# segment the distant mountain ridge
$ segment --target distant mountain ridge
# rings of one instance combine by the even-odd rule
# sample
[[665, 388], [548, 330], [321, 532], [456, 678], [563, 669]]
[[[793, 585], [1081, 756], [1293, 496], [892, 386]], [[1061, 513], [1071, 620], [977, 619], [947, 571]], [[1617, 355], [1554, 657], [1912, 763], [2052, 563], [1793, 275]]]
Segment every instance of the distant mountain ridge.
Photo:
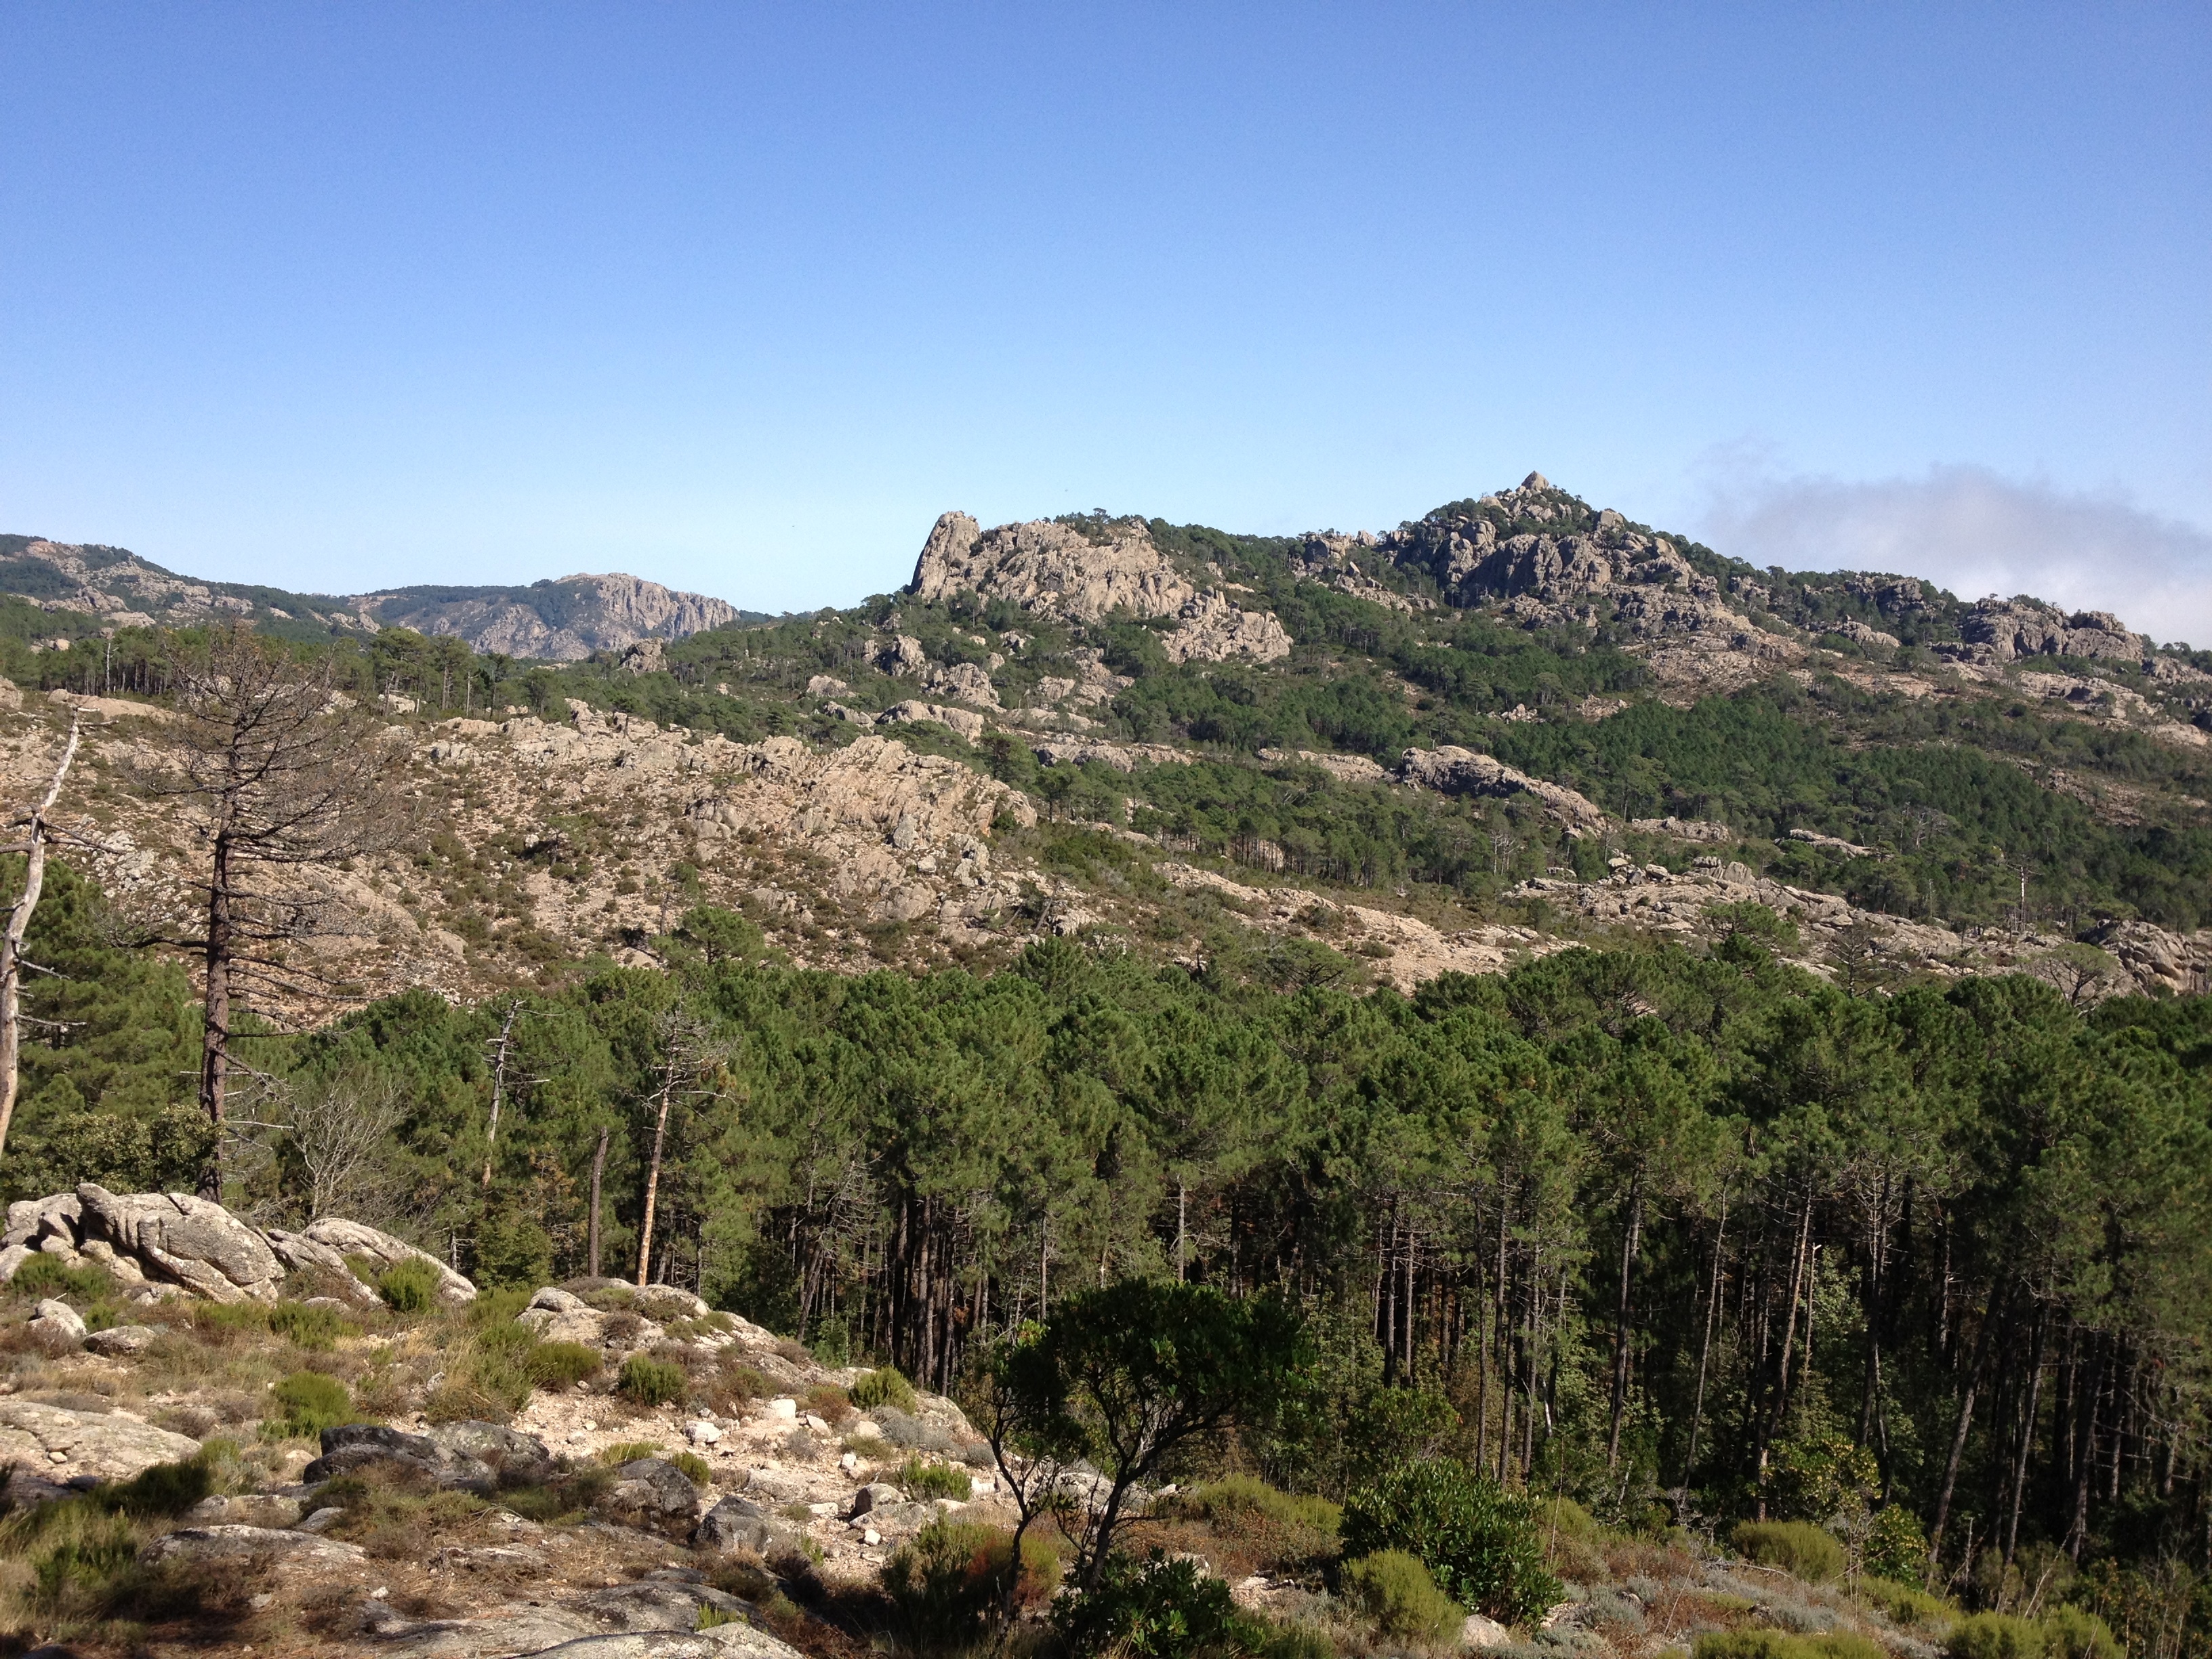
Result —
[[14, 594], [46, 611], [85, 614], [110, 627], [191, 626], [235, 617], [279, 635], [301, 638], [372, 634], [385, 627], [406, 627], [425, 634], [459, 637], [478, 651], [543, 660], [580, 662], [599, 651], [621, 651], [646, 640], [671, 641], [714, 627], [775, 619], [768, 613], [744, 611], [718, 598], [677, 590], [625, 574], [580, 574], [524, 586], [416, 586], [352, 596], [301, 593], [259, 585], [198, 580], [155, 564], [123, 548], [63, 543], [27, 535], [0, 535], [0, 594]]

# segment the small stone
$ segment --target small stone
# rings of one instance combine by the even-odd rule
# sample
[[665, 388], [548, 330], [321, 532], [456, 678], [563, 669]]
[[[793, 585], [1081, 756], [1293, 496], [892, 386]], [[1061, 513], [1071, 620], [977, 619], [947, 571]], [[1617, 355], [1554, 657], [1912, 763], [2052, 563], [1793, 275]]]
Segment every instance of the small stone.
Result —
[[787, 1422], [795, 1422], [799, 1414], [796, 1401], [789, 1397], [778, 1397], [769, 1400], [767, 1407], [768, 1414], [770, 1418]]
[[704, 1419], [696, 1419], [688, 1425], [685, 1431], [686, 1436], [694, 1444], [712, 1445], [722, 1439], [723, 1431], [716, 1425]]
[[272, 1593], [262, 1592], [251, 1595], [248, 1599], [248, 1606], [257, 1611], [264, 1609], [274, 1602], [275, 1598]]
[[863, 1531], [862, 1539], [864, 1545], [872, 1547], [881, 1543], [881, 1535], [872, 1528]]

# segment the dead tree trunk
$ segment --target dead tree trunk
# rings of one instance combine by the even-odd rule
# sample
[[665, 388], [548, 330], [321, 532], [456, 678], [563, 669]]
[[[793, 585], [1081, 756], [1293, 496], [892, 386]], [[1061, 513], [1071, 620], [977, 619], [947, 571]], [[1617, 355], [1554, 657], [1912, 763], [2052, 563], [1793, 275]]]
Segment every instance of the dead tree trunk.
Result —
[[47, 790], [29, 817], [24, 885], [0, 935], [0, 1152], [3, 1152], [18, 1094], [21, 1043], [21, 981], [24, 939], [43, 890], [47, 842], [46, 815], [52, 811], [78, 750], [81, 735], [79, 720], [73, 715], [66, 744]]

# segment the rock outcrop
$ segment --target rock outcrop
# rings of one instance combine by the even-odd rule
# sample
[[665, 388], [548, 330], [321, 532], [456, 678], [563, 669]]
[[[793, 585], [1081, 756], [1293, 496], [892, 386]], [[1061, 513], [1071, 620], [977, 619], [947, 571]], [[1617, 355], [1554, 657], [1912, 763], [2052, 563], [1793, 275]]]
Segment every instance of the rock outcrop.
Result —
[[1218, 591], [1203, 591], [1155, 544], [1144, 520], [1042, 520], [1003, 526], [986, 532], [965, 513], [942, 514], [927, 539], [908, 591], [928, 602], [963, 592], [1005, 600], [1022, 609], [1090, 623], [1117, 611], [1140, 617], [1178, 617], [1163, 641], [1171, 661], [1218, 661], [1241, 656], [1267, 662], [1288, 654], [1292, 641], [1272, 612], [1244, 611]]
[[51, 1481], [64, 1482], [82, 1475], [105, 1480], [130, 1479], [152, 1465], [187, 1460], [199, 1452], [199, 1442], [117, 1413], [89, 1412], [22, 1399], [0, 1399], [0, 1463], [24, 1466]]
[[1504, 798], [1526, 794], [1540, 801], [1547, 811], [1575, 830], [1594, 830], [1602, 826], [1605, 816], [1595, 805], [1570, 788], [1534, 778], [1492, 757], [1455, 745], [1440, 745], [1433, 750], [1408, 749], [1402, 755], [1401, 775], [1405, 781], [1448, 794]]
[[1962, 646], [1946, 647], [1946, 653], [1972, 660], [2001, 662], [2041, 655], [2142, 661], [2153, 656], [2153, 643], [2148, 637], [2127, 629], [2114, 615], [2106, 612], [2077, 612], [2070, 615], [2035, 601], [1986, 599], [1974, 605], [1960, 621]]
[[580, 661], [602, 651], [620, 653], [641, 641], [673, 640], [739, 620], [737, 608], [717, 598], [676, 590], [625, 574], [572, 575], [526, 587], [409, 588], [363, 595], [354, 602], [362, 615], [385, 625], [404, 625], [424, 633], [460, 637], [479, 651], [560, 661]]

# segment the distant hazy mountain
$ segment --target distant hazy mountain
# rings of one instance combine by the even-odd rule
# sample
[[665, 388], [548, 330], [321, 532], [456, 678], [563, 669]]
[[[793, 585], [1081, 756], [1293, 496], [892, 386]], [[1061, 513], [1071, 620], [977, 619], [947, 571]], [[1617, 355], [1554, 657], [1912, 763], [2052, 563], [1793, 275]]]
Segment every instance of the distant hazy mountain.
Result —
[[89, 614], [116, 626], [191, 625], [228, 616], [247, 618], [265, 630], [300, 638], [404, 626], [426, 634], [459, 636], [480, 651], [547, 660], [575, 661], [649, 639], [672, 640], [730, 623], [772, 620], [767, 613], [744, 611], [717, 598], [674, 590], [626, 574], [578, 574], [521, 586], [418, 586], [352, 597], [298, 593], [258, 585], [205, 581], [173, 573], [124, 549], [102, 545], [58, 544], [33, 536], [0, 535], [0, 594], [15, 594], [47, 611]]

